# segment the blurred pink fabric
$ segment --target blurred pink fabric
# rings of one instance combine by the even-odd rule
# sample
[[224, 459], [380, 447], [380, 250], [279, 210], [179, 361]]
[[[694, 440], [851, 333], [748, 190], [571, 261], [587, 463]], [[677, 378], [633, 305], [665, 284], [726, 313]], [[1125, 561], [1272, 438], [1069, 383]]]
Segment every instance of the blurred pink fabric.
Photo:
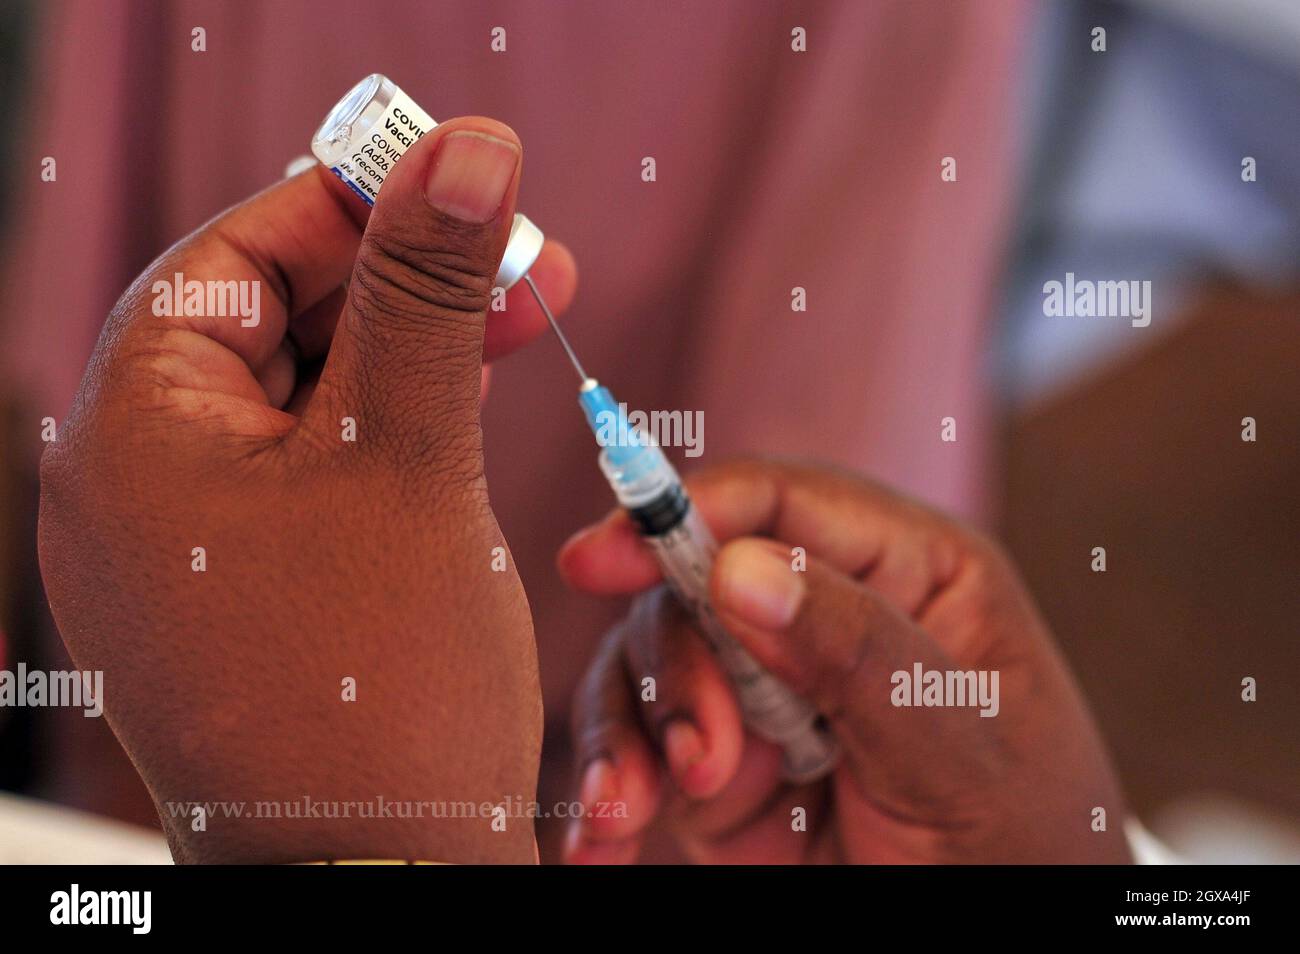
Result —
[[[782, 2], [356, 3], [282, 0], [273, 4], [67, 2], [45, 9], [20, 202], [5, 281], [3, 371], [30, 393], [37, 416], [64, 416], [106, 312], [131, 279], [165, 247], [227, 206], [276, 181], [338, 97], [367, 72], [384, 71], [437, 118], [481, 113], [511, 123], [526, 145], [520, 209], [575, 251], [582, 278], [566, 327], [588, 368], [634, 408], [703, 410], [705, 455], [683, 469], [741, 452], [798, 455], [842, 464], [979, 520], [993, 434], [984, 380], [982, 322], [998, 272], [1013, 170], [1011, 93], [1028, 3]], [[612, 505], [576, 404], [575, 381], [556, 343], [544, 340], [498, 365], [485, 415], [490, 488], [535, 611], [549, 721], [556, 727], [591, 645], [622, 606], [566, 593], [552, 565], [560, 542]], [[946, 155], [958, 159], [958, 182], [942, 182], [939, 163]], [[42, 156], [57, 158], [57, 183], [38, 180]], [[958, 442], [939, 441], [944, 416], [958, 418]], [[791, 29], [806, 27], [808, 53], [791, 51]], [[807, 312], [791, 312], [792, 287], [807, 288]], [[207, 53], [191, 52], [191, 29], [206, 29]], [[490, 51], [491, 29], [507, 30], [507, 52]], [[657, 182], [640, 180], [645, 156], [657, 160]]]

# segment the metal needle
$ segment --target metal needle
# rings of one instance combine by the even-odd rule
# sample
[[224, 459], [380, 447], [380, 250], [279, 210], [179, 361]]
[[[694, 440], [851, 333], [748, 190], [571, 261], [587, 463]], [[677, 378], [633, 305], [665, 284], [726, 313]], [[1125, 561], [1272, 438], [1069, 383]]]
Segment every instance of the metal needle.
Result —
[[529, 274], [525, 273], [523, 278], [545, 316], [580, 378], [585, 382], [588, 378], [577, 357], [558, 325], [552, 313]]

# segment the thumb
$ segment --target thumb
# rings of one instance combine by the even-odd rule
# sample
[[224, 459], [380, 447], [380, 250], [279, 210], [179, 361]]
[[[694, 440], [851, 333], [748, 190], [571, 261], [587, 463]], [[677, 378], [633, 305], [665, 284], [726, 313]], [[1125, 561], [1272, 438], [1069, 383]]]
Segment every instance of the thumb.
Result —
[[[910, 672], [918, 661], [925, 670], [956, 670], [951, 656], [920, 627], [873, 590], [818, 559], [808, 558], [806, 570], [793, 570], [790, 547], [770, 540], [739, 538], [720, 549], [711, 578], [712, 598], [722, 624], [770, 671], [824, 714], [844, 749], [849, 766], [864, 793], [918, 793], [923, 789], [936, 798], [950, 795], [957, 777], [978, 774], [988, 737], [975, 710], [952, 708], [916, 709], [895, 706], [893, 673]], [[948, 766], [947, 774], [932, 771], [936, 762]]]
[[405, 465], [444, 465], [448, 454], [475, 459], [479, 446], [478, 421], [484, 321], [512, 218], [522, 152], [518, 137], [504, 124], [484, 118], [464, 118], [442, 123], [415, 143], [392, 168], [376, 201], [358, 251], [334, 343], [304, 423], [311, 430], [336, 437], [342, 416], [354, 418], [359, 442]]

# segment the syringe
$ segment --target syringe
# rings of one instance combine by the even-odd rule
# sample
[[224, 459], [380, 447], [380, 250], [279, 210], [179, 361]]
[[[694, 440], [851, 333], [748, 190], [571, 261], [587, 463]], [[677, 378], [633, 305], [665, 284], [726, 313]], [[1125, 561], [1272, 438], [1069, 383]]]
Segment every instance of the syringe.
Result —
[[671, 590], [693, 617], [735, 690], [746, 725], [759, 736], [783, 748], [783, 775], [792, 782], [807, 782], [822, 777], [834, 767], [839, 753], [838, 743], [823, 724], [816, 710], [760, 665], [722, 625], [708, 599], [710, 575], [717, 549], [716, 541], [689, 498], [678, 475], [659, 446], [630, 425], [624, 406], [616, 402], [608, 389], [588, 377], [530, 277], [523, 276], [582, 381], [578, 400], [602, 450], [598, 462], [620, 504], [626, 509], [656, 559]]

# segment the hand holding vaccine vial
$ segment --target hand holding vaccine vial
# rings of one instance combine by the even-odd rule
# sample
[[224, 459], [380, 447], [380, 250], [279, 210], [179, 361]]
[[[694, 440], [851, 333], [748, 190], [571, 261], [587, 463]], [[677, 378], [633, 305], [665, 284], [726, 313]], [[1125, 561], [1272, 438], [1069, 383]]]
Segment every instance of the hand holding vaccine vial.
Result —
[[[317, 159], [364, 201], [372, 206], [391, 168], [410, 147], [438, 124], [427, 113], [388, 78], [380, 74], [371, 74], [355, 85], [331, 110], [313, 138], [311, 148]], [[516, 213], [496, 282], [499, 287], [508, 290], [524, 277], [539, 256], [545, 239], [541, 230], [524, 215]], [[530, 288], [545, 312], [546, 307], [530, 281]]]

